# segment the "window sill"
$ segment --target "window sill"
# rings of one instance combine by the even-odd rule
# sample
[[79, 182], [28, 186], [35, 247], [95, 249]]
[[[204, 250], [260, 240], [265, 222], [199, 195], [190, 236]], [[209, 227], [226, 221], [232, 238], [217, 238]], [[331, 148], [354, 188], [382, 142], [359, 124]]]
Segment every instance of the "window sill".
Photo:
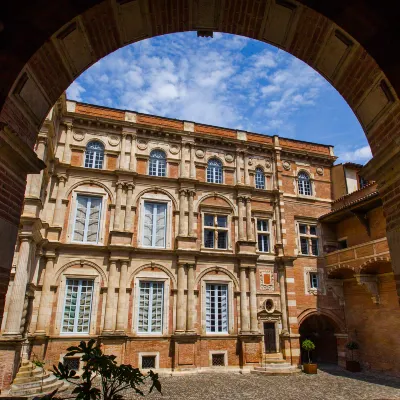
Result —
[[227, 248], [229, 249], [219, 249], [203, 247], [203, 245], [200, 249], [200, 250], [205, 252], [220, 253], [233, 253], [233, 249]]
[[315, 255], [311, 254], [312, 255], [306, 254], [298, 254], [297, 257], [300, 258], [316, 258], [320, 257], [319, 255]]

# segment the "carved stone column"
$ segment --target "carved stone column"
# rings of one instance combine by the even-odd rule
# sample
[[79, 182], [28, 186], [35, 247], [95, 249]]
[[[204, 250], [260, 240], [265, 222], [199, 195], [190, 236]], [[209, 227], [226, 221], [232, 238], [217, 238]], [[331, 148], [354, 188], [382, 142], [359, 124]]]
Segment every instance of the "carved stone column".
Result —
[[186, 154], [185, 143], [182, 143], [181, 148], [181, 154], [180, 171], [180, 177], [182, 178], [186, 177]]
[[128, 182], [127, 187], [127, 193], [126, 208], [125, 213], [124, 230], [128, 232], [132, 232], [133, 220], [132, 206], [133, 204], [133, 193], [134, 185]]
[[188, 193], [189, 198], [188, 213], [188, 236], [195, 236], [194, 229], [194, 202], [195, 190], [189, 190]]
[[177, 305], [176, 314], [177, 318], [176, 325], [176, 332], [180, 333], [186, 331], [186, 323], [185, 302], [185, 298], [184, 294], [185, 288], [185, 277], [186, 279], [185, 270], [185, 266], [182, 262], [178, 264], [177, 283]]
[[195, 264], [188, 264], [187, 281], [187, 287], [188, 285], [187, 292], [187, 331], [192, 332], [194, 331], [195, 318], [194, 317], [195, 312], [194, 308], [195, 300], [194, 294], [195, 276], [194, 272], [195, 270]]
[[250, 267], [249, 272], [249, 278], [250, 300], [250, 328], [251, 332], [258, 332], [257, 306], [257, 300], [256, 295], [257, 291], [256, 286], [256, 280], [255, 276], [256, 268], [254, 267]]
[[241, 184], [241, 153], [239, 152], [237, 152], [236, 157], [236, 184]]
[[178, 235], [181, 236], [185, 236], [186, 232], [185, 231], [185, 219], [186, 203], [185, 199], [186, 199], [187, 190], [185, 189], [180, 189], [179, 192], [180, 196], [179, 211], [179, 228]]
[[127, 134], [124, 132], [122, 132], [122, 136], [121, 147], [120, 155], [119, 168], [121, 169], [125, 169], [126, 167], [125, 161], [126, 155], [126, 150]]
[[17, 264], [16, 271], [9, 301], [8, 311], [6, 323], [3, 335], [17, 336], [21, 336], [21, 319], [24, 306], [24, 302], [28, 279], [29, 264], [31, 259], [31, 237], [20, 237], [20, 245]]
[[249, 314], [247, 296], [246, 273], [246, 267], [240, 267], [240, 307], [241, 327], [241, 331], [242, 333], [247, 332], [249, 332]]
[[44, 276], [43, 277], [42, 289], [39, 307], [38, 312], [38, 317], [35, 334], [38, 335], [46, 335], [46, 326], [47, 328], [50, 321], [52, 307], [52, 303], [53, 295], [51, 291], [51, 284], [54, 272], [54, 268], [55, 254], [46, 254], [46, 266], [43, 272]]
[[244, 177], [245, 185], [250, 185], [249, 165], [249, 157], [246, 153], [245, 155], [244, 160]]
[[103, 332], [107, 334], [113, 332], [115, 329], [115, 318], [114, 311], [116, 307], [115, 300], [116, 294], [115, 294], [117, 275], [117, 260], [111, 260], [110, 262], [108, 287], [107, 292], [105, 313], [104, 324]]
[[252, 223], [252, 219], [251, 202], [251, 198], [247, 197], [246, 200], [246, 220], [247, 240], [250, 241], [254, 241], [254, 235]]
[[244, 200], [243, 196], [240, 196], [237, 198], [238, 202], [238, 236], [240, 241], [242, 241], [246, 240], [244, 228], [243, 202]]
[[287, 298], [285, 280], [285, 267], [283, 266], [279, 266], [278, 271], [279, 280], [280, 294], [281, 305], [282, 319], [282, 333], [286, 334], [289, 333], [288, 324], [287, 303]]
[[124, 332], [126, 328], [126, 319], [127, 313], [126, 300], [127, 296], [126, 296], [128, 268], [128, 261], [124, 260], [121, 263], [120, 274], [119, 289], [118, 302], [117, 311], [117, 315], [116, 330], [120, 332]]
[[66, 184], [66, 177], [61, 175], [62, 176], [58, 176], [58, 184], [56, 200], [53, 218], [53, 225], [56, 226], [62, 227], [64, 222], [64, 208], [62, 203], [64, 196], [65, 182]]
[[66, 124], [67, 129], [66, 131], [66, 135], [64, 148], [62, 162], [68, 164], [70, 163], [71, 155], [70, 147], [72, 139], [72, 125], [73, 124], [70, 123]]
[[194, 144], [191, 144], [190, 147], [190, 178], [195, 179], [196, 179], [196, 175], [195, 158], [195, 148]]
[[132, 134], [131, 144], [130, 159], [129, 169], [132, 171], [136, 171], [136, 135]]
[[[29, 191], [28, 195], [32, 197], [39, 198], [41, 191], [44, 170], [40, 170], [40, 174], [34, 174], [30, 175], [30, 180]], [[36, 153], [39, 159], [44, 160], [47, 144], [47, 137], [45, 136], [39, 135], [37, 143]]]
[[117, 182], [116, 185], [116, 199], [115, 208], [114, 219], [113, 230], [118, 231], [120, 230], [121, 210], [121, 204], [122, 190], [123, 186], [122, 182]]

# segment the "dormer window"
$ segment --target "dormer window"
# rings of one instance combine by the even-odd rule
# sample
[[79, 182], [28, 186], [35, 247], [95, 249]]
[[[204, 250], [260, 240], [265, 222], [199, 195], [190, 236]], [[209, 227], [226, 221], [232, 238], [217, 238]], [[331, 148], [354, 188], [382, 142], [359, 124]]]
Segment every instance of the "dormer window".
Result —
[[213, 158], [208, 161], [207, 170], [207, 182], [212, 183], [222, 183], [223, 181], [223, 170], [221, 161], [217, 159]]
[[308, 196], [312, 196], [312, 190], [310, 178], [308, 174], [303, 171], [298, 174], [298, 193], [301, 195]]
[[92, 141], [87, 144], [85, 154], [85, 168], [90, 168], [101, 169], [103, 168], [104, 154], [104, 146], [101, 142], [97, 141]]
[[165, 177], [166, 175], [166, 156], [163, 150], [154, 150], [150, 152], [149, 169], [149, 174], [150, 176], [154, 176]]

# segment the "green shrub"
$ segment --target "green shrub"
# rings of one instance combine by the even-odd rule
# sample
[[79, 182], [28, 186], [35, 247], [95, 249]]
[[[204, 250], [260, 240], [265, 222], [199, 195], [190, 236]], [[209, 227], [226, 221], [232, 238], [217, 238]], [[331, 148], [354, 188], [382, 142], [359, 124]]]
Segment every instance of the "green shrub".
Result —
[[359, 348], [359, 346], [357, 342], [354, 341], [350, 341], [346, 344], [346, 348], [351, 351], [351, 359], [353, 362], [354, 358], [354, 350], [358, 350]]
[[302, 342], [302, 346], [303, 350], [307, 351], [308, 355], [308, 359], [309, 363], [311, 363], [310, 352], [311, 351], [315, 349], [315, 345], [311, 340], [307, 339]]

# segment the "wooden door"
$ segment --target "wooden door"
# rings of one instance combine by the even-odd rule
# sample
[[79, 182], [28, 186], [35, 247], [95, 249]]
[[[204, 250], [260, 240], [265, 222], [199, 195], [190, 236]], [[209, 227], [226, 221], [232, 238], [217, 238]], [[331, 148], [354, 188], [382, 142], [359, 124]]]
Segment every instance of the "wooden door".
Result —
[[276, 353], [277, 351], [276, 344], [276, 340], [275, 323], [264, 323], [264, 335], [265, 353]]

